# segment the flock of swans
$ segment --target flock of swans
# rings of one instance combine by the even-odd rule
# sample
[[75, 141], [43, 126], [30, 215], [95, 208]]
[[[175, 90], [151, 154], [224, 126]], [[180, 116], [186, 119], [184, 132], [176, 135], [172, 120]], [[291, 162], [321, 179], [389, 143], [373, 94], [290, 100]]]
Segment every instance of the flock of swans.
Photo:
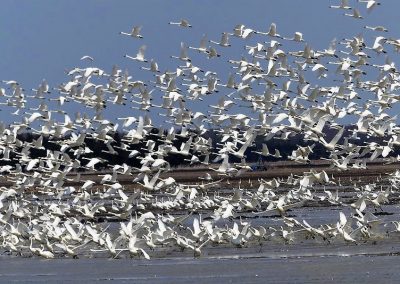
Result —
[[[391, 113], [399, 99], [400, 75], [393, 61], [386, 57], [389, 49], [400, 50], [400, 40], [386, 36], [388, 31], [382, 26], [372, 27], [364, 24], [363, 31], [374, 40], [368, 42], [361, 35], [333, 41], [327, 49], [315, 50], [300, 31], [289, 37], [279, 34], [277, 25], [272, 23], [266, 32], [239, 24], [216, 40], [201, 38], [199, 46], [182, 43], [179, 54], [169, 56], [177, 65], [176, 69], [162, 72], [155, 59], [146, 58], [146, 36], [137, 25], [129, 32], [119, 32], [140, 45], [136, 55], [124, 55], [128, 63], [138, 67], [136, 73], [152, 74], [155, 80], [141, 81], [115, 66], [108, 72], [96, 67], [77, 68], [67, 71], [68, 81], [53, 89], [44, 81], [30, 93], [15, 80], [5, 81], [0, 91], [0, 104], [15, 118], [13, 124], [0, 123], [1, 174], [4, 184], [0, 189], [0, 251], [25, 257], [36, 255], [44, 258], [94, 256], [100, 253], [114, 257], [156, 257], [161, 252], [186, 250], [199, 257], [206, 247], [222, 246], [243, 247], [258, 246], [270, 242], [291, 243], [311, 238], [327, 243], [335, 242], [352, 243], [378, 239], [394, 235], [400, 231], [400, 222], [385, 222], [373, 214], [399, 192], [400, 171], [389, 173], [372, 184], [354, 180], [350, 186], [354, 193], [351, 198], [343, 198], [339, 180], [323, 171], [312, 169], [299, 176], [288, 174], [287, 178], [262, 179], [228, 185], [230, 177], [238, 178], [251, 169], [246, 162], [246, 153], [252, 151], [262, 156], [282, 158], [280, 151], [267, 146], [269, 140], [286, 140], [298, 134], [313, 145], [299, 146], [286, 159], [306, 165], [316, 143], [328, 150], [331, 167], [338, 171], [367, 168], [367, 162], [379, 159], [389, 163], [400, 161], [393, 153], [400, 146], [400, 129]], [[167, 174], [171, 169], [167, 157], [182, 156], [188, 164], [207, 166], [206, 174], [190, 184], [180, 183]], [[333, 213], [338, 221], [328, 224], [318, 224], [295, 218], [296, 211], [311, 203], [337, 208]], [[140, 161], [140, 167], [133, 167], [125, 163], [110, 164], [106, 158], [95, 156], [87, 143], [89, 139], [104, 143], [109, 158], [121, 152], [128, 153], [131, 160]], [[365, 21], [359, 11], [364, 5], [370, 11], [380, 4], [373, 0], [355, 2], [359, 7], [350, 7], [348, 1], [342, 0], [340, 4], [329, 8], [353, 12], [342, 12], [358, 21]], [[195, 63], [194, 56], [201, 62], [220, 61], [230, 65], [231, 71], [226, 78]], [[224, 50], [241, 44], [247, 55], [229, 59], [224, 56]], [[106, 109], [119, 110], [131, 108], [131, 116], [106, 119]], [[188, 20], [170, 22], [171, 29], [184, 29], [193, 27]], [[162, 116], [165, 124], [155, 131], [151, 115]], [[65, 111], [69, 104], [85, 111], [72, 116]], [[38, 137], [29, 142], [18, 137], [29, 130]], [[205, 137], [210, 128], [219, 133], [218, 142]], [[253, 147], [255, 139], [261, 136], [266, 143], [260, 150]], [[334, 130], [335, 136], [329, 139], [325, 136], [326, 129]], [[93, 64], [92, 56], [83, 56], [82, 62]], [[117, 131], [123, 134], [119, 142], [113, 138]], [[345, 127], [345, 121], [354, 121], [353, 127]], [[184, 141], [180, 146], [173, 142], [178, 138]], [[372, 138], [362, 142], [360, 134]], [[53, 147], [43, 146], [45, 138]], [[249, 46], [250, 39], [258, 42]]]

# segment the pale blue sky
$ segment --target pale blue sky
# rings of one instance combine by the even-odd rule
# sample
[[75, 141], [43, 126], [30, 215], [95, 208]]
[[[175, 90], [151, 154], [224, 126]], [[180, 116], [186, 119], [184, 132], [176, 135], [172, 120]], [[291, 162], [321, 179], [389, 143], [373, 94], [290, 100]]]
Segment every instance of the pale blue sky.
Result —
[[[110, 71], [115, 63], [122, 69], [127, 68], [136, 80], [149, 80], [148, 74], [138, 68], [143, 65], [123, 58], [124, 53], [135, 55], [142, 44], [147, 44], [146, 58], [155, 58], [161, 70], [174, 69], [180, 62], [171, 60], [170, 55], [178, 55], [181, 40], [189, 45], [198, 45], [203, 34], [207, 34], [209, 39], [219, 40], [221, 32], [231, 32], [236, 24], [243, 24], [252, 29], [266, 31], [271, 23], [275, 21], [279, 33], [290, 38], [296, 30], [302, 32], [306, 41], [315, 49], [326, 48], [334, 37], [338, 39], [352, 36], [362, 32], [370, 45], [378, 34], [361, 28], [365, 25], [383, 25], [391, 31], [387, 35], [400, 39], [400, 27], [398, 23], [398, 11], [400, 11], [400, 0], [387, 0], [369, 15], [366, 11], [363, 4], [350, 0], [350, 5], [359, 7], [366, 19], [358, 20], [342, 16], [343, 10], [329, 9], [329, 5], [336, 5], [339, 1], [310, 0], [242, 1], [225, 0], [221, 1], [161, 1], [69, 0], [56, 0], [27, 1], [1, 0], [2, 13], [0, 19], [0, 80], [18, 80], [26, 90], [36, 87], [44, 77], [52, 88], [68, 80], [63, 70], [92, 65]], [[231, 71], [225, 61], [247, 54], [243, 48], [244, 42], [231, 37], [232, 48], [216, 47], [223, 56], [217, 60], [209, 60], [193, 55], [196, 64], [217, 71], [220, 78], [224, 80]], [[135, 25], [141, 25], [144, 39], [138, 40], [118, 35], [120, 31], [129, 31]], [[193, 26], [191, 30], [168, 25], [167, 22], [187, 18]], [[91, 55], [96, 59], [92, 64], [79, 60], [83, 55]], [[253, 36], [248, 43], [253, 44], [261, 39]], [[287, 49], [296, 50], [296, 44]], [[298, 50], [302, 49], [303, 45], [298, 45]]]

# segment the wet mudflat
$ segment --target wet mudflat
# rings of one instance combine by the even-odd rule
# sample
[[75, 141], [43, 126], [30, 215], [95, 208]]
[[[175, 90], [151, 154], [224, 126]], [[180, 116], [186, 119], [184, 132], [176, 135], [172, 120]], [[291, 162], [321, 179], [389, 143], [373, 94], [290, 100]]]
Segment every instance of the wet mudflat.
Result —
[[131, 260], [84, 259], [80, 260], [60, 259], [50, 261], [33, 259], [9, 259], [2, 261], [0, 269], [1, 282], [5, 283], [18, 282], [31, 282], [41, 283], [62, 282], [85, 283], [111, 281], [122, 283], [185, 283], [189, 282], [200, 283], [316, 283], [324, 282], [341, 283], [398, 283], [400, 272], [398, 268], [398, 256], [356, 256], [348, 257], [342, 256], [285, 258], [281, 259], [258, 258], [244, 259], [235, 259], [191, 260], [183, 259], [147, 261]]
[[191, 256], [154, 259], [150, 261], [142, 259], [119, 259], [97, 258], [43, 260], [38, 258], [24, 258], [4, 256], [0, 257], [0, 282], [5, 283], [19, 282], [24, 283], [94, 283], [107, 282], [132, 283], [284, 283], [397, 283], [400, 276], [399, 264], [400, 244], [396, 242], [384, 240], [380, 242], [358, 244], [332, 245], [309, 243], [294, 245], [264, 247], [260, 250], [248, 249], [234, 249], [216, 250], [210, 249], [207, 256], [197, 259]]

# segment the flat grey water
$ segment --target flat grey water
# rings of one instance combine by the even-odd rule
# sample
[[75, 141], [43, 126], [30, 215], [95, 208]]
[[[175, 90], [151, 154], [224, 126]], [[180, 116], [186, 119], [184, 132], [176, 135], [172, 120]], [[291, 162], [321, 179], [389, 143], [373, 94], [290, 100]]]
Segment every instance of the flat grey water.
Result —
[[272, 244], [260, 248], [216, 248], [208, 250], [205, 257], [196, 259], [188, 253], [186, 257], [179, 257], [175, 254], [168, 257], [150, 260], [140, 259], [123, 259], [91, 258], [73, 259], [69, 258], [46, 260], [39, 258], [23, 258], [4, 255], [0, 257], [0, 283], [101, 283], [105, 282], [128, 283], [278, 283], [397, 283], [400, 276], [399, 266], [400, 262], [400, 244], [397, 240], [392, 239], [357, 244], [335, 243], [337, 244], [316, 243], [312, 241], [292, 245]]
[[7, 283], [19, 282], [24, 283], [101, 283], [105, 282], [128, 283], [264, 283], [397, 283], [400, 276], [398, 265], [400, 261], [398, 256], [381, 255], [367, 256], [330, 256], [322, 257], [318, 256], [285, 258], [216, 259], [166, 259], [149, 261], [124, 259], [117, 260], [103, 259], [60, 259], [52, 260], [11, 258], [5, 259], [0, 259], [0, 283]]

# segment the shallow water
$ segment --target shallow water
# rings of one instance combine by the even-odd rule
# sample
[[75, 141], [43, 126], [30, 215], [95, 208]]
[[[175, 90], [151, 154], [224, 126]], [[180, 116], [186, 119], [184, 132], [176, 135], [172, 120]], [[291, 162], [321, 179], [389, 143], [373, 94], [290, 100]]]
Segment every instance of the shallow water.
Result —
[[102, 258], [60, 259], [46, 260], [38, 258], [24, 258], [8, 256], [0, 256], [0, 282], [5, 283], [17, 282], [40, 283], [88, 283], [108, 281], [122, 283], [201, 283], [317, 283], [323, 282], [338, 283], [397, 283], [400, 276], [400, 271], [398, 267], [400, 251], [400, 241], [392, 239], [357, 244], [335, 243], [317, 243], [312, 240], [293, 245], [271, 244], [258, 248], [211, 248], [206, 252], [206, 256], [197, 259], [188, 253], [182, 258], [182, 252], [162, 258], [149, 260], [141, 259], [114, 259]]
[[198, 283], [316, 283], [324, 282], [333, 283], [397, 283], [400, 276], [400, 272], [398, 268], [398, 256], [394, 256], [377, 254], [378, 255], [330, 256], [301, 256], [286, 258], [273, 258], [263, 257], [239, 259], [231, 258], [200, 259], [182, 258], [151, 260], [153, 261], [124, 259], [60, 259], [52, 260], [11, 258], [1, 259], [0, 272], [0, 282], [5, 283], [17, 282], [40, 283], [95, 283], [103, 282], [134, 283]]

